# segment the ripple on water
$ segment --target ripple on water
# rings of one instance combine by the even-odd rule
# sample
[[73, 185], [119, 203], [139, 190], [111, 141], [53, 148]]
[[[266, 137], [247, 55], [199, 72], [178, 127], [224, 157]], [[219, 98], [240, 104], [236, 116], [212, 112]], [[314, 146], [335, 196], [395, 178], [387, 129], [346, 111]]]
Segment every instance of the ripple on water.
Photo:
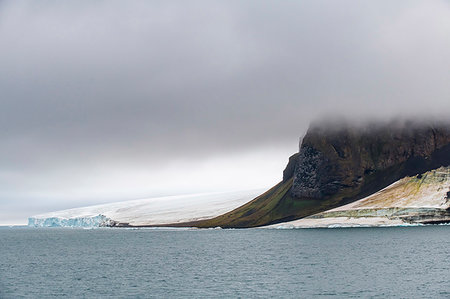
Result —
[[447, 277], [450, 272], [449, 232], [447, 226], [425, 226], [427, 227], [294, 230], [269, 230], [259, 229], [237, 230], [136, 230], [104, 229], [100, 230], [0, 228], [0, 298], [97, 297], [122, 298], [157, 297], [281, 297], [285, 298], [322, 296], [327, 297], [418, 297], [449, 298], [450, 283]]

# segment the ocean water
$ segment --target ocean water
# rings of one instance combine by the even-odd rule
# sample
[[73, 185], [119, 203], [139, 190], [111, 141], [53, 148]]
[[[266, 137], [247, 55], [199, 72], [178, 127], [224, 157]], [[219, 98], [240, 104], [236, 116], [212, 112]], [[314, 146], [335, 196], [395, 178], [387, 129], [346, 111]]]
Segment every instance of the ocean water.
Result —
[[222, 230], [89, 229], [72, 229], [0, 228], [0, 298], [224, 298], [314, 298], [318, 297], [359, 298], [450, 298], [450, 226], [427, 226], [422, 227], [277, 230], [262, 229]]

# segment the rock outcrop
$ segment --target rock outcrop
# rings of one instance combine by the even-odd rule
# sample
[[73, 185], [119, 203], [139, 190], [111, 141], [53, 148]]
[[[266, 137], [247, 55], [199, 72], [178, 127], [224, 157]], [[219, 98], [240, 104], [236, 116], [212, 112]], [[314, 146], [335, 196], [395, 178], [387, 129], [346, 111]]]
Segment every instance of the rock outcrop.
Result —
[[441, 122], [397, 121], [359, 125], [339, 122], [321, 123], [312, 125], [303, 139], [299, 152], [290, 157], [281, 182], [260, 196], [240, 207], [216, 218], [198, 222], [187, 223], [188, 225], [203, 227], [252, 227], [289, 221], [309, 216], [354, 202], [377, 192], [391, 184], [407, 176], [414, 176], [444, 166], [450, 166], [450, 122]]
[[328, 197], [346, 189], [355, 189], [364, 185], [367, 177], [391, 168], [407, 167], [391, 180], [397, 180], [404, 176], [420, 173], [440, 166], [450, 162], [444, 158], [439, 157], [439, 151], [450, 143], [450, 129], [448, 125], [443, 123], [416, 123], [410, 122], [394, 122], [380, 125], [352, 126], [347, 124], [329, 125], [318, 125], [312, 126], [304, 138], [302, 143], [293, 175], [292, 195], [296, 198], [313, 198], [318, 199]]

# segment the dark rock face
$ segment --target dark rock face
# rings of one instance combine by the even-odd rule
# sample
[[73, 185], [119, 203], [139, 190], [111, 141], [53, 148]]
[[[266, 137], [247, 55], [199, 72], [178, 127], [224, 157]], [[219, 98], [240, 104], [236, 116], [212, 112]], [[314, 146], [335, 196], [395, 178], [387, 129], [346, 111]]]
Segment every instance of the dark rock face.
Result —
[[296, 153], [290, 157], [287, 165], [283, 172], [283, 182], [284, 182], [292, 178], [294, 174], [295, 168], [297, 164], [299, 155], [299, 153]]
[[[312, 126], [304, 138], [299, 153], [291, 157], [289, 164], [284, 173], [283, 179], [287, 180], [291, 173], [293, 178], [293, 185], [291, 191], [292, 196], [296, 198], [308, 198], [317, 199], [326, 198], [346, 189], [360, 188], [369, 176], [391, 169], [405, 169], [398, 178], [394, 176], [391, 180], [400, 179], [402, 175], [423, 172], [428, 165], [435, 167], [446, 166], [450, 160], [449, 151], [444, 149], [450, 148], [450, 127], [448, 123], [425, 123], [408, 121], [410, 122], [396, 122], [359, 126], [344, 124], [323, 124]], [[292, 166], [295, 162], [294, 171]]]
[[[293, 220], [317, 214], [358, 200], [374, 193], [402, 178], [426, 172], [440, 167], [450, 165], [450, 126], [446, 123], [396, 122], [370, 125], [321, 124], [311, 127], [302, 142], [300, 151], [289, 158], [288, 164], [283, 173], [284, 180], [251, 201], [236, 209], [216, 218], [175, 225], [180, 226], [239, 228], [260, 226]], [[423, 220], [439, 223], [445, 220], [437, 217]]]
[[301, 196], [309, 198], [319, 198], [323, 197], [325, 193], [330, 193], [337, 191], [338, 186], [334, 185], [332, 180], [327, 175], [331, 168], [328, 158], [320, 151], [313, 147], [306, 144], [301, 148], [299, 155], [298, 163], [294, 173], [295, 177], [293, 190], [301, 190]]

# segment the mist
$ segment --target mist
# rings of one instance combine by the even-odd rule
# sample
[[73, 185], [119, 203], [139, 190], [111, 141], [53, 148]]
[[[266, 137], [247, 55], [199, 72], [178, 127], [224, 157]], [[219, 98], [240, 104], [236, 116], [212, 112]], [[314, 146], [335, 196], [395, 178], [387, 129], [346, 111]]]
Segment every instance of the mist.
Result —
[[0, 223], [23, 223], [31, 214], [95, 203], [185, 193], [267, 188], [281, 180], [282, 172], [289, 156], [298, 150], [298, 143], [312, 120], [341, 116], [353, 120], [407, 118], [444, 118], [450, 111], [450, 5], [448, 1], [289, 1], [278, 3], [267, 1], [96, 1], [67, 1], [0, 1], [0, 126]]

